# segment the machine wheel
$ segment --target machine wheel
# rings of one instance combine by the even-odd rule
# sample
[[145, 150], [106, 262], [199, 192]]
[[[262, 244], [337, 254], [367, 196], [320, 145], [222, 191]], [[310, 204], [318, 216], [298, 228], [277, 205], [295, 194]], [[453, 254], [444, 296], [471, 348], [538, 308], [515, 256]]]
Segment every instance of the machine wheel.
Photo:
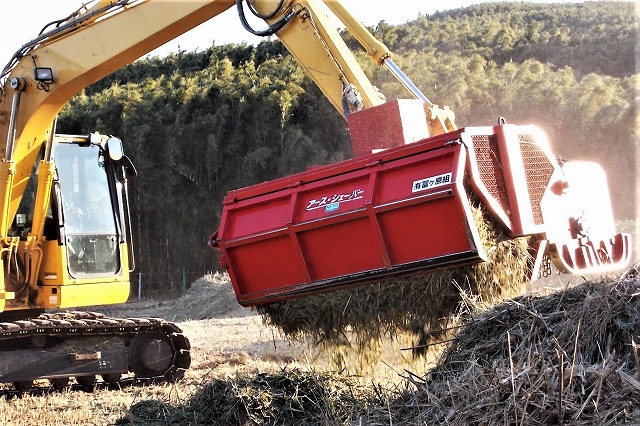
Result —
[[164, 335], [141, 335], [133, 339], [129, 348], [129, 359], [130, 369], [138, 377], [146, 377], [150, 378], [162, 376], [166, 373], [173, 364], [174, 351], [170, 341]]
[[25, 392], [30, 390], [33, 386], [33, 381], [19, 381], [13, 383], [15, 389], [21, 392]]
[[57, 390], [63, 390], [69, 385], [70, 379], [67, 377], [64, 378], [60, 378], [52, 379], [51, 378], [50, 383], [53, 388]]
[[96, 376], [94, 375], [90, 375], [88, 376], [80, 376], [76, 377], [76, 380], [80, 386], [81, 386], [84, 391], [91, 392], [94, 390], [94, 386], [96, 381]]

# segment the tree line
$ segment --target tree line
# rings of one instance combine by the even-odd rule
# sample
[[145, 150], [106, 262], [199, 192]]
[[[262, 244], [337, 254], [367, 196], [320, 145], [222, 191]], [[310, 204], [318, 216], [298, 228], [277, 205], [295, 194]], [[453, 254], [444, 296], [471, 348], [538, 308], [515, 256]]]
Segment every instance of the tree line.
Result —
[[[69, 102], [58, 117], [59, 133], [86, 133], [96, 131], [121, 137], [139, 172], [133, 187], [136, 252], [139, 270], [156, 275], [158, 282], [181, 282], [185, 270], [198, 276], [217, 267], [215, 254], [206, 244], [219, 222], [223, 198], [227, 191], [304, 170], [307, 166], [338, 162], [351, 157], [347, 125], [278, 40], [266, 40], [257, 45], [229, 44], [194, 52], [181, 51], [167, 56], [142, 58], [83, 91]], [[634, 160], [637, 117], [635, 107], [640, 79], [632, 66], [636, 31], [632, 2], [590, 2], [579, 4], [490, 3], [424, 16], [397, 27], [381, 22], [371, 30], [395, 52], [394, 60], [435, 103], [449, 105], [456, 113], [458, 126], [494, 125], [501, 115], [514, 123], [536, 123], [549, 134], [554, 152], [566, 158], [594, 160], [603, 165], [608, 173], [617, 217], [634, 217], [633, 188], [638, 177]], [[356, 52], [364, 70], [389, 99], [408, 97], [392, 76], [369, 61], [361, 50]], [[353, 40], [345, 34], [346, 41], [356, 49]]]

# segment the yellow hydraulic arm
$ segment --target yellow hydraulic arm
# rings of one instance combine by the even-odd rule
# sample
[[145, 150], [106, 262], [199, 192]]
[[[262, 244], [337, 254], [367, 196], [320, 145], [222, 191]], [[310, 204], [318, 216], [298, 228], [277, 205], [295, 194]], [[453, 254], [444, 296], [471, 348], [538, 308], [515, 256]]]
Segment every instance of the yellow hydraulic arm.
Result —
[[[0, 145], [3, 164], [0, 179], [0, 213], [3, 219], [0, 225], [1, 238], [6, 238], [7, 225], [14, 217], [37, 155], [50, 136], [54, 119], [67, 101], [81, 90], [168, 41], [233, 6], [233, 0], [145, 1], [103, 1], [95, 3], [92, 8], [75, 13], [25, 46], [3, 72], [2, 101], [0, 108]], [[9, 164], [13, 165], [14, 171], [7, 171]], [[41, 81], [36, 80], [36, 72], [40, 74]]]
[[[392, 61], [389, 49], [372, 35], [344, 6], [339, 0], [248, 0], [248, 6], [254, 14], [276, 27], [289, 13], [296, 18], [275, 33], [291, 53], [316, 83], [334, 106], [343, 116], [353, 111], [382, 104], [385, 100], [384, 96], [373, 86], [336, 30], [334, 25], [322, 9], [325, 4], [364, 48], [372, 59], [379, 65], [385, 65], [390, 71], [410, 93], [414, 97], [424, 102], [431, 134], [439, 134], [456, 129], [453, 112], [447, 109], [440, 109], [427, 98]], [[241, 19], [248, 30], [260, 36], [260, 31], [254, 31], [244, 19], [243, 4], [246, 0], [236, 0]]]

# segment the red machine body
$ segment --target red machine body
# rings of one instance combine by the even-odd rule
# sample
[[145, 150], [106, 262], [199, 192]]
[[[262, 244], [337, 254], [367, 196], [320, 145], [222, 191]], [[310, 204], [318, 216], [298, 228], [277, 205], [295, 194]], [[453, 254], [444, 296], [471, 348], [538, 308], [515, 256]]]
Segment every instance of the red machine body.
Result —
[[[547, 258], [553, 260], [558, 268], [571, 272], [595, 272], [620, 267], [629, 261], [629, 235], [615, 234], [606, 183], [601, 174], [583, 177], [574, 185], [554, 158], [542, 133], [533, 126], [500, 125], [493, 127], [470, 127], [404, 145], [394, 140], [394, 147], [333, 165], [314, 168], [302, 173], [230, 192], [226, 197], [219, 231], [212, 236], [211, 244], [219, 249], [221, 263], [228, 271], [239, 302], [246, 306], [267, 303], [364, 283], [389, 275], [482, 262], [485, 256], [470, 206], [470, 189], [512, 237], [531, 236], [537, 250], [536, 269]], [[359, 131], [351, 126], [355, 153], [376, 147]], [[598, 191], [598, 205], [585, 199], [580, 187]], [[378, 127], [381, 115], [373, 108], [356, 114], [366, 113]], [[587, 217], [598, 217], [592, 230], [586, 230]], [[366, 126], [367, 115], [356, 121], [356, 126]], [[583, 167], [592, 171], [599, 166], [587, 163]]]

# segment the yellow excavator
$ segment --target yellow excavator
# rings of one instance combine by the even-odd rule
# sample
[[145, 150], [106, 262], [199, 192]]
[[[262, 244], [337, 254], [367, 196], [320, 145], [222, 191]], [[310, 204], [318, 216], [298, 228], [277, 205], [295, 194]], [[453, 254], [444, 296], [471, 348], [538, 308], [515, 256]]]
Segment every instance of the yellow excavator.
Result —
[[[254, 34], [277, 36], [349, 123], [357, 158], [340, 167], [337, 174], [324, 169], [227, 196], [221, 226], [210, 242], [219, 249], [241, 304], [252, 305], [326, 291], [372, 280], [379, 275], [482, 261], [483, 255], [462, 182], [467, 179], [514, 236], [537, 234], [538, 268], [547, 258], [570, 271], [619, 268], [628, 261], [629, 236], [615, 233], [610, 212], [599, 218], [600, 225], [587, 228], [586, 221], [590, 206], [578, 206], [565, 201], [569, 180], [536, 132], [529, 129], [519, 138], [517, 129], [506, 126], [466, 131], [457, 129], [452, 111], [435, 105], [396, 67], [387, 48], [377, 40], [336, 0], [94, 0], [45, 27], [38, 36], [20, 48], [0, 74], [0, 146], [0, 232], [2, 240], [0, 298], [0, 382], [11, 382], [19, 390], [29, 389], [35, 379], [48, 379], [55, 388], [66, 387], [71, 377], [84, 386], [92, 386], [100, 375], [105, 382], [114, 383], [127, 373], [143, 378], [180, 379], [190, 364], [189, 341], [175, 324], [157, 319], [116, 319], [74, 309], [87, 306], [124, 303], [130, 294], [129, 274], [134, 267], [127, 181], [135, 170], [118, 137], [96, 134], [56, 135], [56, 116], [67, 101], [84, 88], [229, 8], [237, 7], [241, 23]], [[328, 6], [379, 65], [385, 65], [407, 89], [413, 99], [389, 102], [371, 84], [328, 17]], [[414, 213], [453, 199], [437, 212], [452, 217], [460, 243], [431, 242], [440, 250], [425, 249], [423, 243], [401, 243], [407, 231], [423, 238], [424, 231], [401, 230], [395, 215], [403, 222], [402, 203]], [[346, 226], [363, 232], [365, 243], [376, 250], [337, 267], [321, 248]], [[489, 163], [480, 173], [503, 168], [499, 161], [515, 163], [526, 151], [545, 165], [534, 186], [526, 175], [539, 164], [509, 167], [499, 182], [487, 182], [471, 164], [480, 156]], [[412, 162], [401, 179], [404, 161], [413, 156], [436, 167], [422, 171]], [[266, 29], [254, 31], [245, 16], [246, 9], [266, 22]], [[273, 259], [273, 253], [282, 253], [283, 262], [273, 262], [273, 273], [257, 258]], [[606, 187], [598, 193], [600, 205], [610, 206]], [[408, 195], [381, 190], [407, 185]], [[505, 150], [499, 160], [491, 158], [492, 148]], [[264, 196], [285, 190], [287, 197]], [[518, 149], [509, 148], [514, 131]], [[486, 140], [485, 151], [472, 149]]]

